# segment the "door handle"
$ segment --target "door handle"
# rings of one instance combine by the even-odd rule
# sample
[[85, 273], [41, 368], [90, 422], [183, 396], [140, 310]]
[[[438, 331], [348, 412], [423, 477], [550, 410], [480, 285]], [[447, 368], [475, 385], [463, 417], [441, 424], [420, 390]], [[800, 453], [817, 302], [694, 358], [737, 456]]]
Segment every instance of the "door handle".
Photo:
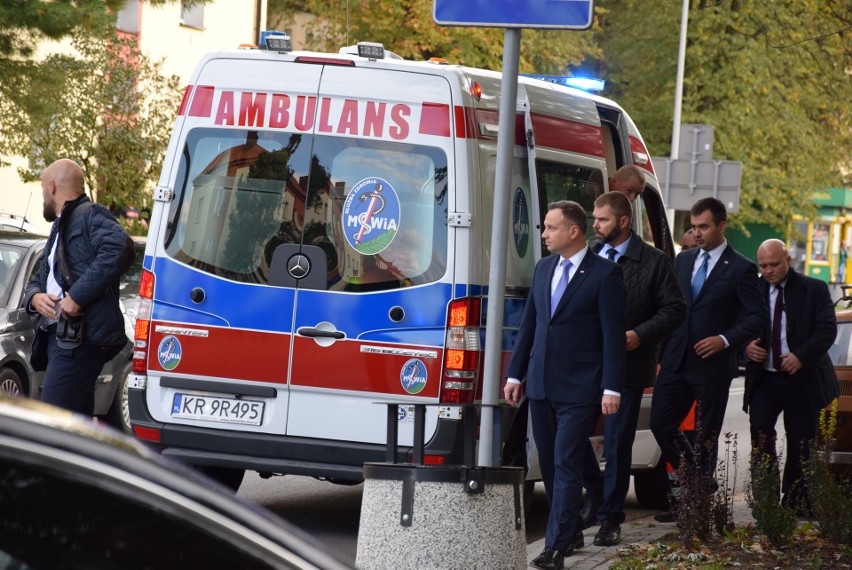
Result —
[[300, 335], [312, 338], [316, 338], [320, 337], [325, 338], [341, 339], [345, 337], [345, 333], [335, 330], [324, 330], [319, 328], [307, 327], [303, 327], [296, 330], [299, 335]]

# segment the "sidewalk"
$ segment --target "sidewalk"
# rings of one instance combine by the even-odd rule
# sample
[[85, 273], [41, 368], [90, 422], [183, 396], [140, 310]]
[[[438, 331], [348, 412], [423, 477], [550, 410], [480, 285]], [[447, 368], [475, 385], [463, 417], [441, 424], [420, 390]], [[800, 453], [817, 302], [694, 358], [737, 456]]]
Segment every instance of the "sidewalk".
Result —
[[[594, 526], [584, 531], [586, 547], [576, 550], [572, 556], [565, 559], [565, 569], [570, 568], [578, 570], [587, 570], [608, 568], [613, 561], [619, 547], [635, 543], [651, 543], [656, 541], [666, 534], [673, 532], [678, 528], [672, 523], [656, 523], [653, 514], [627, 520], [622, 526], [622, 540], [620, 545], [612, 547], [599, 547], [593, 545], [594, 536], [600, 527]], [[754, 521], [747, 504], [744, 495], [736, 494], [734, 501], [734, 521], [737, 526], [744, 526]], [[527, 545], [527, 558], [529, 564], [544, 548], [544, 538], [533, 543]]]

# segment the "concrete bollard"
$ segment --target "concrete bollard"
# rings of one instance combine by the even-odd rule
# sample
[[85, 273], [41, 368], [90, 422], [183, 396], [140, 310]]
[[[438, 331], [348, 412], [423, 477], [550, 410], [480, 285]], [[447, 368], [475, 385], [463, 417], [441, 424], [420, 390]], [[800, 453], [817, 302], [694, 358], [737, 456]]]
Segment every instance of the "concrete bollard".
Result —
[[527, 567], [523, 504], [524, 469], [514, 467], [482, 468], [373, 463], [364, 465], [365, 479], [359, 530], [356, 563], [359, 569], [471, 569], [480, 568], [522, 569]]

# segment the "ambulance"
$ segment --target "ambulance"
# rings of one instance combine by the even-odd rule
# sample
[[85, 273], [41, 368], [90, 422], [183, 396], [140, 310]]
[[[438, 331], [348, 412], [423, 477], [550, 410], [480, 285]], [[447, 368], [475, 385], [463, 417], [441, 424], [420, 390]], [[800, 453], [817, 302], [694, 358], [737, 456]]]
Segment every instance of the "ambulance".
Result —
[[[128, 399], [133, 433], [169, 456], [198, 467], [237, 487], [246, 469], [268, 475], [296, 474], [342, 483], [360, 482], [364, 462], [384, 461], [388, 429], [386, 403], [395, 403], [399, 461], [410, 461], [414, 435], [413, 406], [426, 404], [424, 462], [429, 465], [459, 465], [463, 458], [463, 409], [481, 398], [489, 259], [498, 255], [506, 264], [503, 364], [507, 364], [537, 259], [547, 254], [539, 237], [548, 202], [567, 199], [579, 202], [591, 214], [595, 198], [608, 190], [608, 179], [619, 166], [635, 163], [645, 175], [646, 189], [634, 208], [638, 236], [672, 255], [673, 246], [658, 185], [645, 143], [630, 117], [613, 101], [546, 80], [519, 77], [509, 216], [510, 238], [505, 251], [490, 252], [501, 74], [437, 61], [406, 61], [370, 42], [328, 53], [292, 52], [285, 37], [272, 35], [259, 47], [211, 53], [200, 62], [182, 99], [155, 196], [145, 256]], [[500, 440], [505, 464], [530, 467], [530, 481], [535, 478], [534, 454], [529, 451], [526, 409], [504, 413]], [[636, 459], [638, 468], [656, 467], [660, 453], [646, 429], [636, 445], [652, 450]]]

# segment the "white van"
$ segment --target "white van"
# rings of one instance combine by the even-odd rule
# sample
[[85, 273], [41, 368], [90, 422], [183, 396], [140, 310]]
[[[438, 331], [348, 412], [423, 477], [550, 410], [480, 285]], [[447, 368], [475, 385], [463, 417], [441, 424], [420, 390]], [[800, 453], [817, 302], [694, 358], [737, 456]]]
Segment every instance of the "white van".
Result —
[[[244, 471], [315, 476], [339, 482], [361, 481], [363, 462], [384, 461], [387, 430], [384, 402], [397, 402], [400, 460], [410, 459], [413, 436], [412, 406], [427, 403], [425, 463], [460, 464], [463, 451], [461, 405], [480, 399], [497, 142], [500, 74], [435, 62], [403, 61], [369, 43], [363, 57], [350, 47], [337, 54], [248, 49], [212, 53], [202, 60], [184, 94], [156, 193], [144, 263], [134, 362], [128, 398], [134, 434], [172, 456], [238, 485]], [[540, 227], [549, 201], [575, 199], [591, 213], [594, 199], [607, 189], [608, 176], [629, 162], [642, 168], [648, 184], [635, 213], [637, 234], [670, 254], [674, 253], [655, 174], [642, 138], [627, 114], [615, 102], [549, 82], [523, 77], [519, 80], [510, 214], [511, 240], [501, 255], [507, 266], [503, 354], [507, 363], [536, 262], [542, 254]], [[512, 465], [527, 464], [527, 422], [525, 408], [504, 415], [505, 462]], [[656, 466], [660, 455], [648, 431], [638, 437], [637, 468]]]

